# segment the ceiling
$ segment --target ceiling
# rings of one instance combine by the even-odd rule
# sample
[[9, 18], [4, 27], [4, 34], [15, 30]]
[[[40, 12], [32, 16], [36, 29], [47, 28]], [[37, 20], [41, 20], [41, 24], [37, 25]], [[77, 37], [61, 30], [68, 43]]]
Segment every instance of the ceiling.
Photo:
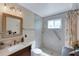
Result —
[[44, 17], [56, 14], [67, 11], [72, 9], [72, 3], [19, 3], [20, 6], [22, 6], [27, 9], [38, 15], [42, 17]]

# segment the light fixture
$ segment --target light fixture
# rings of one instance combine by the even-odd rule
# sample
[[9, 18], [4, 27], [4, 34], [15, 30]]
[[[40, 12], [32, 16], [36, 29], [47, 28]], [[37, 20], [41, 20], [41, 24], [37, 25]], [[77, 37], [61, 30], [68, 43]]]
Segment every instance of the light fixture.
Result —
[[8, 4], [4, 3], [3, 8], [4, 12], [7, 13], [14, 15], [21, 16], [22, 18], [22, 11], [18, 8], [14, 6], [9, 6]]
[[3, 6], [4, 10], [4, 12], [7, 8], [7, 7], [6, 3], [4, 3], [4, 8]]
[[6, 6], [6, 3], [4, 3], [4, 8], [8, 8]]
[[20, 14], [22, 14], [21, 10], [20, 9]]

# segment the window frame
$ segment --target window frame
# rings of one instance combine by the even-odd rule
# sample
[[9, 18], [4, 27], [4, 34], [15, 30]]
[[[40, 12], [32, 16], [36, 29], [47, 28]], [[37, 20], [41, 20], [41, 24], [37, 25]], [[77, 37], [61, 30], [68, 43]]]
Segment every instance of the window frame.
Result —
[[[48, 27], [46, 28], [50, 29], [61, 29], [62, 27], [62, 19], [61, 18], [57, 18], [57, 19], [48, 20], [47, 23], [47, 24]], [[49, 25], [50, 20], [51, 21], [55, 22], [54, 23], [53, 22], [54, 26], [57, 24], [55, 24], [56, 20], [60, 20], [60, 24], [61, 22], [60, 27], [55, 28], [57, 27], [52, 27], [50, 28]]]

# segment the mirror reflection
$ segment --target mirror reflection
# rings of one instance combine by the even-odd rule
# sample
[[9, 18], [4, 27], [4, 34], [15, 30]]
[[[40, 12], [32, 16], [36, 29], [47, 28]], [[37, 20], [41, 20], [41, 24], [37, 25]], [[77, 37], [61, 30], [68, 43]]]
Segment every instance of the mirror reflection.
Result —
[[7, 20], [6, 24], [7, 22], [6, 27], [7, 25], [6, 30], [6, 31], [10, 33], [8, 34], [20, 34], [20, 20], [19, 20], [15, 18], [7, 17], [8, 22]]

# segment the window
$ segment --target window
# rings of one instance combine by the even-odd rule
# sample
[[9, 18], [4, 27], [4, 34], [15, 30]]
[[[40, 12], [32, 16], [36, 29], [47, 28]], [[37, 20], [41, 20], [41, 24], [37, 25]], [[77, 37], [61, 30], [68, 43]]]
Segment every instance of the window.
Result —
[[48, 23], [48, 28], [51, 29], [57, 29], [61, 28], [61, 19], [57, 19], [53, 20], [49, 20]]

